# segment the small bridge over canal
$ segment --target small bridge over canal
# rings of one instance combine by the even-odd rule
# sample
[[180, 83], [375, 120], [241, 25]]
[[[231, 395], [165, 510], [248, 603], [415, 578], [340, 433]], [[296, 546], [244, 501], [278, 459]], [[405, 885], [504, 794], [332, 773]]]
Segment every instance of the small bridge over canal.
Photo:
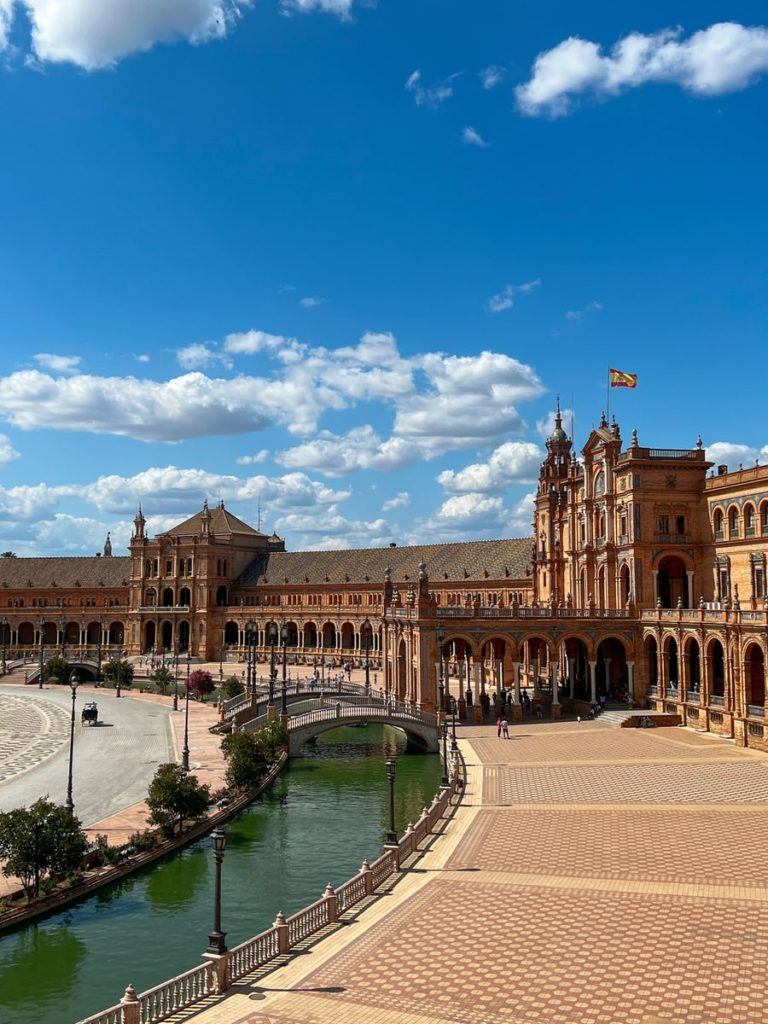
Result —
[[294, 686], [291, 693], [286, 693], [286, 714], [281, 715], [282, 693], [274, 702], [275, 711], [270, 713], [269, 696], [255, 695], [251, 697], [241, 695], [228, 702], [223, 708], [223, 720], [244, 732], [255, 732], [274, 716], [284, 717], [288, 740], [288, 752], [291, 757], [300, 756], [304, 744], [315, 739], [323, 733], [344, 726], [363, 726], [373, 723], [391, 726], [405, 731], [410, 749], [433, 753], [439, 752], [439, 734], [436, 716], [405, 702], [392, 699], [381, 691], [366, 693], [363, 687], [348, 684], [340, 690], [315, 694]]

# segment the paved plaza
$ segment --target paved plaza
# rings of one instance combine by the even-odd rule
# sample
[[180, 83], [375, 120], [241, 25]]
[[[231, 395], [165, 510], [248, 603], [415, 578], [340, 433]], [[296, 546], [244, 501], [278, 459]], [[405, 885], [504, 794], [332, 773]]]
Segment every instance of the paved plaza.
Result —
[[513, 728], [509, 742], [496, 738], [493, 727], [464, 727], [459, 743], [468, 765], [468, 785], [459, 811], [422, 860], [367, 909], [277, 969], [245, 979], [225, 997], [172, 1018], [197, 1024], [548, 1024], [763, 1024], [768, 1018], [768, 886], [763, 865], [768, 842], [768, 757], [735, 748], [731, 743], [681, 729], [618, 730], [598, 722], [522, 724]]

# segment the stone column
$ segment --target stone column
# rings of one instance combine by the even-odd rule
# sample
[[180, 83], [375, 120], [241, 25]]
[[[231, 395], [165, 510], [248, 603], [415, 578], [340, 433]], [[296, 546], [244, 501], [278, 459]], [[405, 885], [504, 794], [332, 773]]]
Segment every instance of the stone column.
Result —
[[653, 586], [653, 602], [655, 603], [659, 600], [658, 577], [658, 570], [652, 570]]
[[694, 580], [694, 571], [686, 571], [688, 586], [688, 602], [687, 607], [692, 608], [695, 606], [693, 586]]
[[588, 660], [590, 680], [590, 699], [592, 703], [596, 703], [597, 699], [596, 680], [596, 661]]
[[634, 702], [634, 661], [628, 661], [626, 662], [628, 673], [628, 699], [630, 703]]
[[572, 699], [574, 695], [576, 658], [567, 659], [569, 693], [569, 697]]
[[551, 708], [553, 720], [561, 718], [561, 706], [558, 693], [559, 673], [559, 662], [554, 659], [551, 664], [552, 705]]
[[474, 668], [474, 688], [473, 699], [474, 719], [476, 723], [481, 723], [483, 719], [482, 707], [480, 699], [482, 679], [483, 667], [482, 663], [475, 663]]

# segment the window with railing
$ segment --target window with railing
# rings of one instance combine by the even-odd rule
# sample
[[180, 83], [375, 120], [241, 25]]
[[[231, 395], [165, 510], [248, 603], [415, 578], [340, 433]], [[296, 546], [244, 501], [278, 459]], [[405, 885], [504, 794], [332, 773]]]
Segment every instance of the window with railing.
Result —
[[728, 515], [728, 533], [729, 539], [738, 538], [739, 536], [739, 529], [738, 510], [735, 508], [730, 508]]

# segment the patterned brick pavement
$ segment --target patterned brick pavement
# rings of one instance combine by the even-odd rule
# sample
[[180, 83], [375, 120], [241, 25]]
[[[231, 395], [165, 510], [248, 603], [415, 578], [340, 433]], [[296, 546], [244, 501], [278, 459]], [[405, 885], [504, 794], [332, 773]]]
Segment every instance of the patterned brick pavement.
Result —
[[457, 815], [420, 863], [359, 917], [272, 972], [246, 981], [202, 1010], [178, 1017], [196, 1024], [618, 1024], [764, 1024], [768, 1019], [768, 883], [763, 867], [768, 841], [768, 759], [682, 730], [661, 729], [639, 735], [629, 730], [588, 729], [562, 722], [557, 728], [518, 730], [516, 741], [498, 741], [492, 727], [465, 729], [461, 743], [469, 768], [465, 799]]
[[23, 698], [6, 694], [0, 694], [0, 783], [36, 766], [54, 754], [68, 741], [70, 722], [66, 711], [47, 702], [30, 697]]

